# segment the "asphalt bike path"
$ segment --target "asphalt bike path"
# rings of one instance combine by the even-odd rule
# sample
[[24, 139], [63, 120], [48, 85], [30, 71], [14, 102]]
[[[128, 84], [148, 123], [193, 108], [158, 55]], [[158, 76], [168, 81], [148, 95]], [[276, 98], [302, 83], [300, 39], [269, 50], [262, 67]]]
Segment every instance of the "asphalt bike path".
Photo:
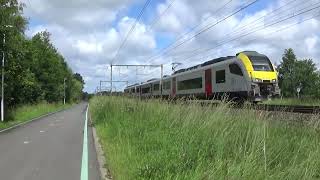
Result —
[[[87, 125], [87, 140], [84, 135], [87, 105], [86, 103], [82, 103], [67, 110], [45, 117], [22, 126], [5, 132], [0, 133], [0, 179], [7, 180], [87, 180], [100, 180], [98, 163], [91, 128]], [[82, 152], [86, 145], [87, 152]], [[87, 141], [84, 146], [83, 141]], [[84, 157], [88, 161], [83, 161]]]

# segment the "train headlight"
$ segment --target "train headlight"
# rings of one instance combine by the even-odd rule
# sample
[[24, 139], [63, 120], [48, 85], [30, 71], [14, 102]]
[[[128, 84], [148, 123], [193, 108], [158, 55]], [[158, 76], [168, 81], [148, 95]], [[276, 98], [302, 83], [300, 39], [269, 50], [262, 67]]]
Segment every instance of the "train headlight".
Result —
[[276, 83], [277, 81], [277, 79], [272, 79], [272, 83]]
[[253, 78], [253, 82], [263, 82], [262, 79], [257, 78]]

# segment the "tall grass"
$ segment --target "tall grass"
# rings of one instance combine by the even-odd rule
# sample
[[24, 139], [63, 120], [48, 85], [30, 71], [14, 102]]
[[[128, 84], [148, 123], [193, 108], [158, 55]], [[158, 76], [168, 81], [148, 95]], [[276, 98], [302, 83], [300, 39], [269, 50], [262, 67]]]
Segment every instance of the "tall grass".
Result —
[[107, 159], [108, 166], [115, 179], [222, 179], [311, 179], [320, 178], [320, 135], [316, 126], [303, 126], [274, 121], [270, 121], [268, 114], [254, 111], [248, 109], [242, 110], [229, 109], [225, 104], [218, 107], [202, 107], [196, 104], [186, 105], [182, 103], [173, 104], [154, 100], [147, 102], [132, 99], [117, 97], [94, 97], [90, 103], [90, 111]]
[[61, 104], [51, 104], [43, 102], [38, 104], [32, 105], [26, 105], [20, 106], [14, 109], [12, 109], [6, 117], [8, 117], [6, 121], [2, 123], [1, 121], [0, 124], [0, 129], [4, 129], [15, 125], [32, 119], [40, 116], [43, 115], [66, 108], [72, 105], [68, 104], [65, 105]]

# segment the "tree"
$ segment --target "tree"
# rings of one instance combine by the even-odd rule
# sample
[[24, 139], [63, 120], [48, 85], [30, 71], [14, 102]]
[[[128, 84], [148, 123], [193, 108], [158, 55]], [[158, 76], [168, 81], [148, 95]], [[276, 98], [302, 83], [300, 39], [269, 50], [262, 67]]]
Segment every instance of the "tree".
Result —
[[[83, 79], [79, 73], [73, 74], [72, 70], [69, 68], [64, 58], [57, 50], [51, 42], [50, 37], [50, 33], [46, 31], [38, 33], [30, 39], [26, 38], [24, 34], [28, 21], [22, 16], [24, 5], [16, 0], [0, 0], [0, 51], [5, 53], [6, 60], [5, 67], [5, 82], [4, 86], [5, 90], [5, 110], [20, 104], [35, 103], [45, 100], [45, 101], [54, 103], [58, 102], [62, 102], [64, 93], [64, 79], [67, 79], [67, 86], [66, 90], [68, 102], [77, 101], [82, 98], [82, 91], [84, 83]], [[6, 36], [6, 42], [4, 45], [2, 39], [4, 33]], [[13, 26], [11, 29], [4, 26], [9, 25]], [[2, 60], [2, 52], [0, 56]]]
[[320, 71], [318, 71], [317, 74], [317, 82], [316, 80], [315, 85], [316, 91], [315, 92], [316, 96], [314, 97], [319, 98], [320, 98]]
[[82, 76], [78, 73], [76, 73], [72, 76], [74, 76], [74, 78], [81, 82], [82, 84], [86, 84], [85, 83]]
[[293, 76], [292, 76], [294, 72], [295, 63], [297, 60], [295, 55], [293, 51], [293, 49], [289, 48], [290, 49], [286, 49], [283, 55], [282, 60], [282, 61], [278, 67], [279, 79], [279, 85], [284, 96], [293, 96], [295, 93], [295, 88], [296, 88], [294, 83]]
[[306, 96], [310, 96], [314, 97], [318, 95], [318, 89], [316, 84], [319, 82], [319, 74], [316, 67], [315, 63], [311, 59], [297, 60], [295, 55], [292, 49], [286, 49], [282, 59], [282, 63], [278, 66], [279, 78], [279, 85], [284, 96], [289, 97], [294, 97], [297, 93], [296, 91], [298, 87], [301, 88], [300, 94]]
[[295, 82], [294, 83], [295, 86], [297, 87], [301, 87], [301, 91], [300, 94], [306, 96], [311, 96], [313, 97], [317, 95], [317, 90], [316, 83], [318, 80], [318, 75], [316, 66], [312, 60], [313, 59], [306, 59], [304, 60], [300, 60], [295, 63], [295, 68], [293, 78]]

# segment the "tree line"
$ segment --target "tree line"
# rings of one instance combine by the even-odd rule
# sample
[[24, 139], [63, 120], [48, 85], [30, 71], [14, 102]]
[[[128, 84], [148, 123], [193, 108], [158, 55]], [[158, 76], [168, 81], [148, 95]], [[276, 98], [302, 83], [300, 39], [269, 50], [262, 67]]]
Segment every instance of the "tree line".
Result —
[[283, 55], [282, 60], [279, 66], [277, 66], [279, 83], [280, 88], [283, 96], [286, 97], [297, 97], [298, 93], [297, 89], [301, 90], [299, 94], [303, 97], [308, 98], [320, 98], [320, 72], [316, 65], [312, 59], [297, 59], [293, 49], [290, 48], [285, 50]]
[[[46, 31], [38, 33], [31, 38], [26, 37], [25, 32], [28, 24], [28, 20], [23, 15], [24, 4], [20, 3], [16, 0], [0, 0], [0, 45], [1, 59], [5, 56], [5, 81], [4, 85], [5, 93], [5, 107], [8, 109], [16, 106], [22, 104], [36, 103], [41, 101], [45, 101], [52, 103], [62, 102], [64, 95], [64, 88], [67, 102], [73, 102], [81, 100], [82, 96], [82, 91], [84, 87], [84, 81], [80, 74], [72, 72], [66, 61], [53, 45], [50, 39], [50, 33]], [[3, 40], [5, 36], [6, 41]]]

